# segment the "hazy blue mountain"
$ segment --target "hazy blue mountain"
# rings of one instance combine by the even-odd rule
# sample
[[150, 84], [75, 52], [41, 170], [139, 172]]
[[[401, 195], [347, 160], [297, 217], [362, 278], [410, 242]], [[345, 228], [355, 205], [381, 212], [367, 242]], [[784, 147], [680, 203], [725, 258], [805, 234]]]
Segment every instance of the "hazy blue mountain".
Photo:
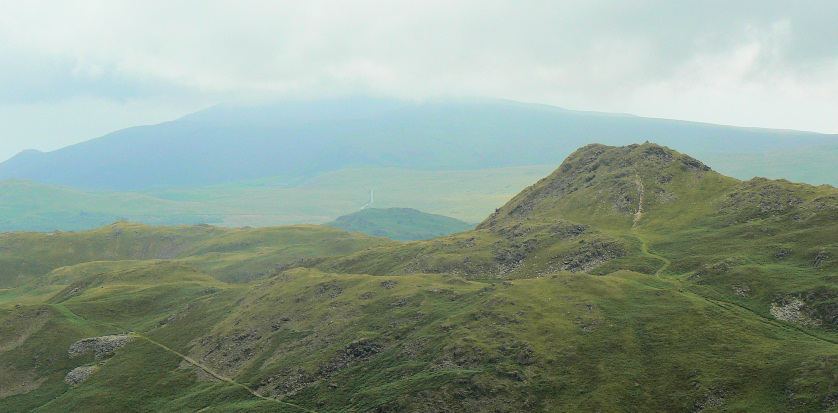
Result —
[[813, 184], [829, 184], [833, 186], [838, 186], [838, 139], [832, 143], [812, 146], [806, 146], [746, 153], [740, 152], [723, 152], [707, 153], [702, 156], [708, 164], [715, 167], [719, 172], [742, 179], [749, 179], [755, 176], [760, 176], [773, 179], [787, 179], [797, 182], [803, 182]]
[[[190, 187], [271, 176], [298, 178], [349, 167], [393, 167], [428, 170], [461, 170], [523, 165], [558, 164], [572, 149], [591, 142], [616, 145], [652, 140], [680, 151], [702, 155], [713, 152], [758, 153], [834, 143], [838, 138], [817, 133], [741, 128], [613, 114], [572, 111], [548, 106], [496, 100], [453, 100], [419, 103], [380, 99], [356, 98], [325, 101], [295, 102], [256, 106], [217, 106], [171, 122], [125, 129], [85, 142], [50, 152], [25, 151], [0, 165], [0, 179], [14, 177], [31, 179], [42, 183], [92, 189], [123, 189]], [[724, 173], [724, 165], [714, 165]]]

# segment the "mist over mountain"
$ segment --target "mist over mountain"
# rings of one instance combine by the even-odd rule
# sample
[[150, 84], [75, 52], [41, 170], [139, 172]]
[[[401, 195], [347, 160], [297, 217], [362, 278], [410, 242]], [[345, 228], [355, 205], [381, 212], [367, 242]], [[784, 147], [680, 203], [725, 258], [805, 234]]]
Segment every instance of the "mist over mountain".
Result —
[[[0, 164], [0, 178], [25, 178], [48, 184], [88, 189], [128, 190], [201, 186], [273, 176], [297, 179], [349, 167], [394, 167], [425, 170], [461, 170], [558, 163], [575, 148], [591, 142], [619, 145], [652, 140], [680, 151], [699, 155], [724, 151], [747, 155], [834, 143], [836, 136], [805, 132], [742, 128], [614, 114], [573, 111], [549, 106], [498, 100], [454, 100], [418, 102], [365, 98], [350, 98], [337, 100], [294, 102], [248, 106], [221, 105], [163, 124], [130, 128], [51, 152], [25, 151]], [[725, 172], [724, 163], [712, 166]]]

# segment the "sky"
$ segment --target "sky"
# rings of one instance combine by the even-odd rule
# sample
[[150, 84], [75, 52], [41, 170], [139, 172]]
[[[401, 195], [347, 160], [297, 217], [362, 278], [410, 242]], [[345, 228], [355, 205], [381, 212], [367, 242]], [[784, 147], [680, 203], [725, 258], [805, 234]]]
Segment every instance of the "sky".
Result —
[[597, 0], [433, 1], [185, 1], [0, 1], [0, 162], [25, 149], [53, 150], [130, 126], [161, 123], [219, 103], [328, 98], [355, 95], [417, 99], [488, 97], [547, 104], [570, 109], [621, 113], [733, 125], [838, 133], [838, 1], [690, 1]]

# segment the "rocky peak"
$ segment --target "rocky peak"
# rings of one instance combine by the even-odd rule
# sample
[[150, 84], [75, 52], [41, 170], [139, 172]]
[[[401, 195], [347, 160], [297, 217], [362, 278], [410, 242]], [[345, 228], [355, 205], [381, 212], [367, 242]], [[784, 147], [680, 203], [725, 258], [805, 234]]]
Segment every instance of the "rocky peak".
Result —
[[608, 221], [618, 221], [623, 225], [633, 225], [647, 212], [656, 207], [676, 203], [680, 193], [693, 187], [707, 175], [716, 177], [720, 176], [700, 161], [666, 147], [647, 142], [619, 147], [591, 144], [576, 150], [550, 175], [522, 192], [484, 221], [479, 228], [492, 228], [510, 220], [518, 222], [522, 221], [566, 219], [588, 221], [585, 217]]
[[652, 143], [646, 142], [642, 144], [635, 144], [619, 147], [615, 147], [598, 144], [590, 144], [575, 151], [563, 162], [559, 169], [563, 174], [582, 175], [597, 171], [603, 168], [601, 172], [608, 172], [625, 168], [636, 169], [667, 169], [672, 168], [685, 172], [710, 171], [711, 169], [698, 160], [665, 147]]

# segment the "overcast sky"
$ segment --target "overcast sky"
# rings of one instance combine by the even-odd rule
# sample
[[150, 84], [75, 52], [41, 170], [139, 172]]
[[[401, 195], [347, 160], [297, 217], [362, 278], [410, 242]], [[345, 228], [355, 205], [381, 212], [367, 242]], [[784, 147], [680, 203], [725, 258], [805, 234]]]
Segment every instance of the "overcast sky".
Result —
[[320, 98], [354, 94], [418, 99], [465, 96], [503, 98], [554, 105], [570, 109], [631, 113], [643, 116], [691, 120], [734, 125], [796, 129], [838, 134], [838, 1], [616, 1], [522, 1], [264, 1], [0, 1], [0, 161], [24, 149], [52, 150], [129, 126], [163, 122], [220, 102], [291, 98]]

